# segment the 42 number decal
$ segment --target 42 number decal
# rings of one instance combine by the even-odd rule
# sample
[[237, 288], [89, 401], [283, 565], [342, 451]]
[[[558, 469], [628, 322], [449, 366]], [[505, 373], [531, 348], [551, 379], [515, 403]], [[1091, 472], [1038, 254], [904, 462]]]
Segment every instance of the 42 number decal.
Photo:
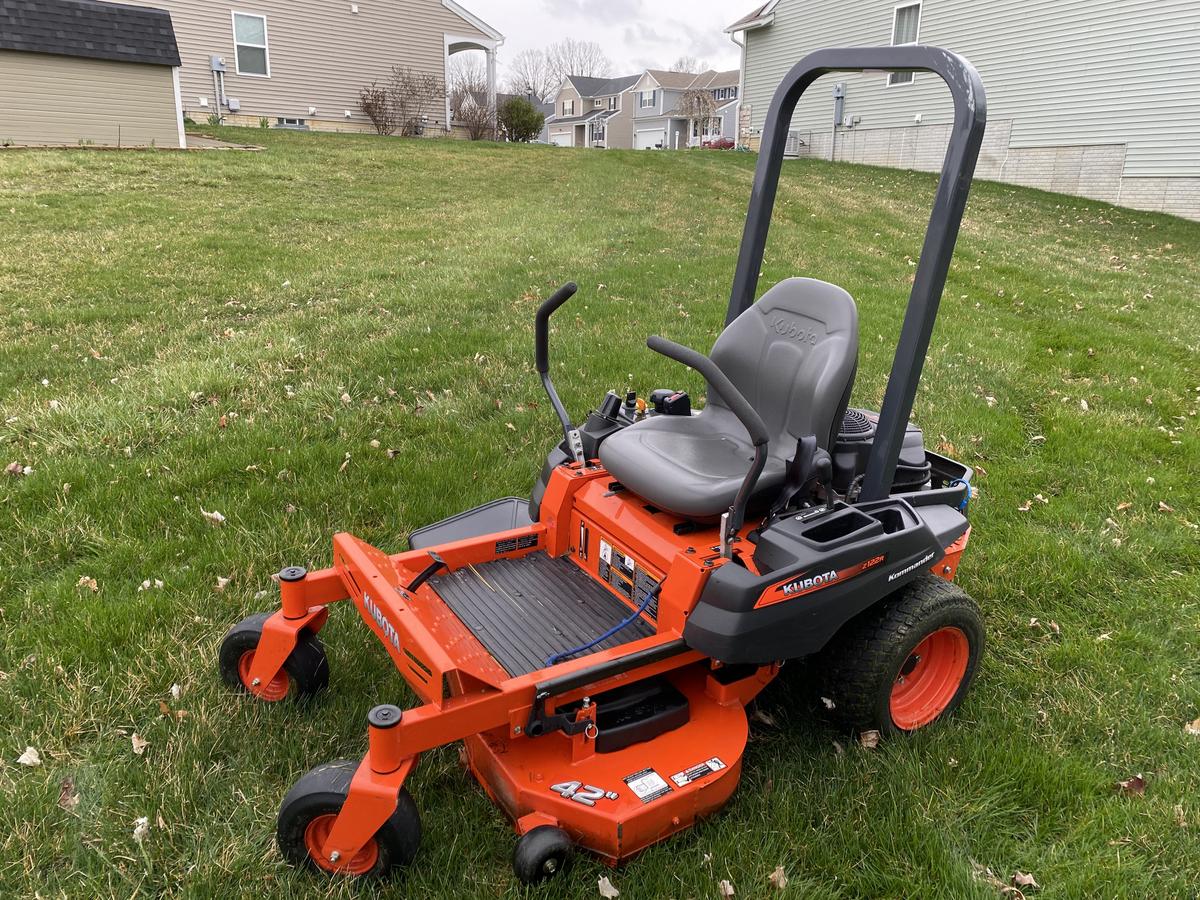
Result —
[[595, 806], [597, 801], [602, 799], [615, 800], [620, 796], [615, 792], [591, 785], [585, 785], [578, 781], [569, 781], [551, 785], [550, 790], [559, 794], [564, 797], [587, 806]]

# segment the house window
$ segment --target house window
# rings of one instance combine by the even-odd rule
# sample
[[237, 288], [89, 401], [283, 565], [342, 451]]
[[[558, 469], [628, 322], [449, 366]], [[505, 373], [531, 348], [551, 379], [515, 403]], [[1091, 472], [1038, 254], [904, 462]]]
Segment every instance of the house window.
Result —
[[644, 91], [640, 92], [640, 100], [639, 104], [640, 108], [654, 107], [656, 103], [656, 91], [653, 90], [649, 92]]
[[599, 109], [603, 107], [603, 101], [600, 97], [594, 100], [594, 108]]
[[260, 15], [232, 12], [233, 32], [234, 36], [237, 74], [270, 77], [266, 18]]
[[[921, 6], [919, 2], [895, 7], [892, 32], [892, 45], [896, 46], [916, 44], [918, 40]], [[891, 85], [908, 84], [914, 81], [914, 72], [894, 72], [889, 74], [887, 84]]]
[[574, 99], [569, 101], [563, 101], [562, 107], [564, 116], [569, 116], [574, 115], [575, 107], [575, 103]]
[[612, 111], [616, 111], [618, 108], [618, 96], [615, 95], [608, 98], [608, 110]]
[[306, 120], [304, 118], [282, 117], [277, 117], [277, 127], [282, 128], [289, 128], [307, 130]]
[[592, 123], [590, 127], [591, 133], [591, 141], [594, 143], [603, 143], [605, 139], [605, 127], [604, 123]]

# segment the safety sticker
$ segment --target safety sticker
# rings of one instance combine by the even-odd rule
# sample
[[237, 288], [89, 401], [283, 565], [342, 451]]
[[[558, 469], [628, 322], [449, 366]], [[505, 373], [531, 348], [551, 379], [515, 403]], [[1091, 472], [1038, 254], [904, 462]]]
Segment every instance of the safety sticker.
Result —
[[606, 563], [610, 565], [612, 564], [612, 545], [603, 539], [601, 539], [599, 544], [600, 548], [600, 555], [602, 560]]
[[501, 555], [518, 550], [531, 548], [536, 546], [538, 541], [538, 537], [535, 533], [514, 538], [509, 538], [495, 542], [495, 555]]
[[714, 757], [671, 776], [671, 780], [679, 787], [683, 787], [712, 773], [727, 768], [721, 759]]
[[652, 768], [647, 768], [630, 775], [623, 779], [633, 793], [644, 803], [648, 803], [671, 792], [671, 786]]

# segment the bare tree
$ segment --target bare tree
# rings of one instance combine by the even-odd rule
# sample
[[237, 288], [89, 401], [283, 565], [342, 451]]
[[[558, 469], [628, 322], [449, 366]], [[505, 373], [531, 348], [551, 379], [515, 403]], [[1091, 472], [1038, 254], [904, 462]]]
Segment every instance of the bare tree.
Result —
[[451, 55], [448, 70], [448, 86], [452, 119], [459, 119], [464, 99], [475, 98], [487, 92], [487, 67], [484, 59], [477, 51], [464, 51]]
[[694, 128], [693, 123], [699, 122], [701, 126], [697, 130], [699, 143], [703, 143], [705, 128], [714, 117], [716, 110], [716, 101], [710, 91], [701, 89], [692, 89], [686, 91], [681, 95], [676, 107], [678, 116], [687, 118], [689, 122], [689, 135]]
[[397, 124], [395, 108], [388, 89], [374, 82], [369, 86], [360, 89], [359, 107], [368, 117], [379, 135], [390, 135], [396, 130]]
[[426, 123], [431, 114], [436, 114], [440, 102], [446, 97], [446, 88], [443, 80], [434, 74], [418, 72], [408, 67], [393, 67], [389, 89], [397, 124], [403, 136], [422, 135]]
[[496, 119], [495, 110], [484, 103], [479, 103], [472, 100], [463, 104], [456, 117], [456, 123], [465, 127], [470, 140], [495, 139], [496, 135]]
[[612, 72], [612, 64], [598, 43], [587, 41], [579, 41], [572, 38], [567, 38], [546, 49], [546, 58], [556, 86], [568, 75], [575, 75], [591, 77], [606, 77]]
[[558, 87], [560, 81], [550, 67], [546, 52], [538, 49], [526, 49], [516, 54], [508, 65], [509, 71], [507, 86], [510, 93], [532, 97], [536, 103], [547, 100]]
[[670, 66], [668, 70], [673, 72], [698, 74], [708, 68], [707, 63], [693, 56], [687, 55], [683, 55], [674, 61]]

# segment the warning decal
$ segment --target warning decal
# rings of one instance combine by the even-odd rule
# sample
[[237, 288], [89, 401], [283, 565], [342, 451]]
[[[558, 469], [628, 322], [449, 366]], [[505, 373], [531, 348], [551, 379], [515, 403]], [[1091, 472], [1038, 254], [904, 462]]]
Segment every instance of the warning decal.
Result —
[[671, 792], [671, 786], [652, 768], [647, 768], [630, 775], [623, 779], [633, 793], [644, 803], [648, 803]]
[[679, 787], [683, 787], [712, 773], [726, 768], [725, 764], [718, 757], [714, 757], [671, 776], [671, 780]]

